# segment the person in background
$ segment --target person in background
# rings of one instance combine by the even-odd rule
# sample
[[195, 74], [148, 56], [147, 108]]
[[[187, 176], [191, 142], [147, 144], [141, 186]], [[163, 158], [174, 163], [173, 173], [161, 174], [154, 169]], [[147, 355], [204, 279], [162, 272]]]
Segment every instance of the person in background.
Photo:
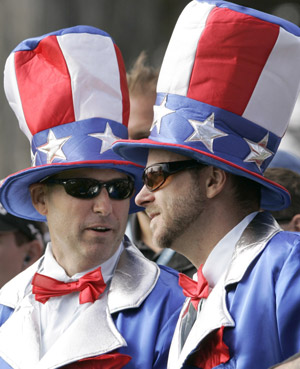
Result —
[[283, 229], [286, 231], [296, 232], [300, 232], [300, 174], [293, 171], [289, 169], [279, 167], [279, 168], [274, 167], [272, 168], [268, 168], [265, 172], [265, 177], [272, 181], [277, 183], [286, 188], [289, 192], [291, 196], [291, 204], [287, 208], [277, 211], [273, 211], [271, 212], [274, 217], [281, 227]]
[[147, 56], [145, 51], [142, 51], [134, 63], [131, 69], [127, 73], [127, 78], [130, 100], [130, 113], [128, 127], [128, 135], [129, 139], [135, 140], [148, 137], [150, 133], [150, 129], [153, 119], [153, 107], [155, 103], [156, 95], [156, 88], [159, 70], [147, 64]]
[[288, 190], [264, 177], [264, 173], [273, 158], [286, 131], [300, 88], [300, 27], [265, 13], [224, 1], [193, 0], [184, 9], [175, 26], [161, 66], [157, 87], [157, 96], [151, 133], [147, 139], [132, 141], [120, 140], [113, 144], [114, 151], [126, 159], [146, 165], [143, 175], [144, 186], [136, 197], [136, 203], [145, 208], [151, 219], [150, 225], [155, 243], [160, 246], [171, 248], [183, 254], [198, 268], [196, 282], [181, 274], [179, 282], [187, 299], [182, 309], [171, 345], [168, 364], [168, 369], [213, 368], [266, 369], [298, 352], [300, 345], [300, 233], [283, 231], [269, 212], [283, 209], [291, 204]]
[[[146, 63], [147, 59], [146, 54], [143, 50], [136, 60], [133, 66], [127, 74], [127, 79], [130, 98], [130, 113], [128, 125], [128, 131], [129, 139], [135, 140], [149, 137], [151, 125], [153, 120], [153, 107], [155, 103], [156, 95], [156, 88], [159, 70], [150, 66]], [[173, 250], [169, 249], [163, 249], [155, 245], [152, 240], [152, 236], [150, 228], [150, 221], [149, 217], [145, 211], [141, 211], [129, 215], [128, 224], [126, 230], [126, 234], [147, 258], [162, 265], [166, 265], [175, 269], [180, 272], [192, 277], [196, 270], [192, 263], [182, 255], [177, 253]]]
[[[283, 229], [287, 231], [300, 232], [300, 158], [295, 155], [283, 150], [278, 150], [268, 168], [265, 172], [265, 176], [285, 187], [289, 192], [291, 196], [291, 205], [287, 208], [280, 211], [275, 211], [271, 213], [275, 218], [281, 227]], [[279, 365], [273, 366], [272, 369], [278, 368], [279, 369], [300, 369], [300, 352]]]
[[142, 166], [124, 160], [111, 150], [111, 144], [118, 138], [127, 138], [127, 127], [129, 112], [129, 97], [122, 54], [108, 33], [90, 26], [76, 26], [24, 41], [17, 46], [7, 59], [4, 74], [5, 93], [11, 106], [18, 117], [20, 126], [31, 142], [32, 167], [11, 175], [2, 182], [0, 195], [3, 206], [14, 215], [48, 223], [50, 238], [43, 257], [6, 284], [0, 291], [0, 368], [73, 368], [138, 369], [165, 369], [172, 335], [183, 301], [182, 291], [178, 284], [178, 274], [172, 269], [159, 266], [145, 258], [124, 235], [129, 213], [140, 210], [134, 203], [135, 194], [141, 187]]
[[47, 225], [43, 222], [37, 222], [13, 216], [6, 211], [0, 203], [0, 288], [15, 276], [38, 260], [43, 255], [45, 244], [48, 238], [48, 234]]
[[292, 154], [284, 150], [280, 149], [279, 149], [274, 156], [269, 166], [269, 168], [285, 168], [291, 170], [300, 174], [300, 157], [294, 154]]

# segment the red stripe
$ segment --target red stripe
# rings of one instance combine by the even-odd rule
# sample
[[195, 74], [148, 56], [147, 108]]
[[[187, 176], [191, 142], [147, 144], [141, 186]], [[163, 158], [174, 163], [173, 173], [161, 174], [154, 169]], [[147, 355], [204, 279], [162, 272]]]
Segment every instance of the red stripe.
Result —
[[239, 115], [244, 112], [261, 73], [278, 37], [279, 31], [279, 26], [226, 8], [214, 8], [207, 19], [206, 26], [200, 38], [196, 53], [195, 61], [191, 77], [187, 97], [224, 109]]
[[129, 93], [127, 83], [126, 75], [126, 71], [122, 55], [117, 45], [114, 44], [115, 49], [119, 68], [120, 76], [120, 85], [122, 96], [122, 100], [123, 110], [122, 115], [123, 119], [122, 123], [127, 127], [128, 127], [129, 114], [130, 110]]
[[70, 77], [66, 63], [57, 41], [56, 36], [48, 36], [42, 40], [34, 50], [30, 51], [20, 51], [15, 53], [15, 66], [16, 74], [24, 115], [30, 131], [33, 135], [38, 132], [58, 125], [75, 121]]

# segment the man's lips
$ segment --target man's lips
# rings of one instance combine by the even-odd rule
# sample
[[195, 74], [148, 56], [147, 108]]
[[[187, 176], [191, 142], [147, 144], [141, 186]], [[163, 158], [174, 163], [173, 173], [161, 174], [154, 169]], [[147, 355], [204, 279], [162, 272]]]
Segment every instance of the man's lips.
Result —
[[149, 216], [150, 220], [153, 220], [155, 217], [159, 215], [159, 213], [157, 212], [146, 211], [147, 215]]
[[86, 226], [86, 230], [91, 230], [96, 232], [100, 232], [101, 233], [111, 231], [112, 229], [111, 227], [104, 225], [92, 225], [87, 227]]

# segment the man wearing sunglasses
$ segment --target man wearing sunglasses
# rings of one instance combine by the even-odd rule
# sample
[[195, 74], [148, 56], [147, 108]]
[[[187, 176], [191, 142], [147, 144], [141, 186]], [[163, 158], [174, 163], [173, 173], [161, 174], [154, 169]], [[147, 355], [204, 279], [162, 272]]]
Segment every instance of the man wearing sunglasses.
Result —
[[20, 126], [31, 142], [32, 166], [8, 177], [3, 181], [0, 192], [4, 207], [12, 214], [34, 220], [47, 220], [51, 239], [42, 258], [3, 287], [0, 293], [0, 368], [94, 368], [117, 369], [125, 367], [129, 369], [165, 369], [171, 340], [184, 298], [178, 285], [178, 274], [173, 270], [159, 266], [145, 258], [124, 235], [129, 213], [141, 210], [134, 202], [134, 196], [142, 186], [141, 180], [143, 167], [121, 158], [111, 150], [111, 144], [118, 138], [127, 138], [129, 103], [125, 69], [119, 49], [107, 33], [90, 26], [76, 26], [22, 42], [8, 58], [4, 74], [6, 95], [19, 120]]
[[[159, 71], [158, 69], [152, 67], [146, 63], [146, 55], [143, 50], [136, 60], [131, 70], [127, 73], [127, 77], [130, 99], [130, 115], [128, 125], [128, 135], [129, 139], [140, 139], [148, 137], [153, 118], [153, 107], [156, 97], [156, 87]], [[183, 256], [168, 248], [163, 249], [153, 245], [150, 227], [150, 220], [144, 210], [130, 215], [128, 220], [128, 224], [126, 229], [126, 233], [132, 241], [147, 258], [161, 265], [166, 265], [174, 269], [191, 277], [195, 274], [196, 270], [192, 263]]]
[[143, 176], [144, 186], [136, 198], [136, 204], [144, 207], [151, 219], [151, 228], [154, 242], [162, 247], [169, 247], [186, 256], [198, 269], [193, 281], [181, 274], [179, 281], [187, 298], [180, 315], [170, 349], [168, 369], [213, 368], [266, 369], [296, 353], [300, 346], [300, 237], [298, 233], [283, 232], [268, 210], [279, 210], [289, 205], [290, 198], [287, 190], [278, 184], [265, 178], [263, 174], [272, 159], [285, 132], [300, 88], [300, 76], [297, 72], [300, 59], [300, 32], [299, 27], [273, 16], [224, 1], [194, 0], [188, 4], [177, 21], [162, 64], [157, 86], [157, 95], [150, 137], [139, 141], [120, 141], [114, 144], [113, 149], [126, 159], [147, 164]]

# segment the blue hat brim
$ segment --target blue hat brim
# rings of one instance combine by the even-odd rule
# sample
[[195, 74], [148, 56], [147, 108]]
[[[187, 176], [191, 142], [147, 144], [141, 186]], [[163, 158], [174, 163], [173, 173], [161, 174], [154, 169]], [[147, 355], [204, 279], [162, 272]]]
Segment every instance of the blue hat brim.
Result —
[[274, 182], [269, 180], [262, 175], [252, 172], [229, 161], [208, 153], [189, 146], [167, 142], [159, 142], [149, 139], [143, 139], [141, 140], [119, 140], [114, 143], [112, 147], [113, 151], [127, 160], [135, 162], [143, 166], [146, 166], [149, 149], [157, 149], [171, 151], [175, 153], [189, 157], [209, 165], [213, 165], [233, 174], [245, 177], [261, 184], [261, 209], [273, 211], [282, 210], [290, 205], [290, 194], [284, 187]]
[[37, 212], [32, 203], [29, 188], [31, 184], [39, 182], [44, 178], [66, 170], [84, 168], [113, 169], [129, 175], [133, 177], [135, 182], [135, 192], [130, 201], [130, 206], [129, 213], [133, 213], [144, 209], [135, 205], [135, 196], [142, 187], [142, 178], [143, 166], [136, 164], [120, 160], [118, 161], [101, 160], [99, 161], [87, 161], [71, 163], [58, 163], [28, 168], [13, 174], [4, 179], [1, 184], [0, 193], [0, 200], [7, 211], [16, 216], [27, 219], [38, 221], [46, 221], [46, 218]]

